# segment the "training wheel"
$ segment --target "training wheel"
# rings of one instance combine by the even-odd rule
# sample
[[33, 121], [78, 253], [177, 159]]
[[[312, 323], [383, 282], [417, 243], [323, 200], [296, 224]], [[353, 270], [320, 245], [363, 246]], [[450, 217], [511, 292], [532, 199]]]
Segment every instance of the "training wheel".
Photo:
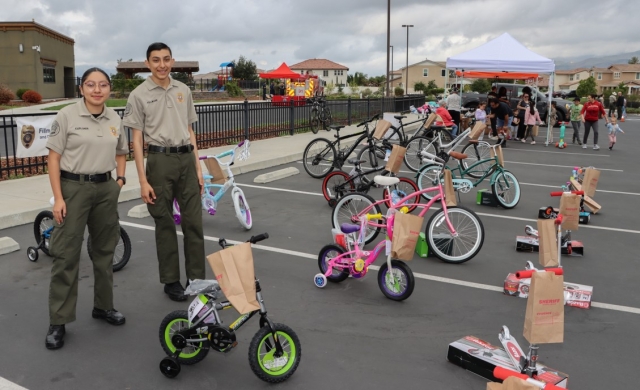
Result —
[[29, 247], [27, 250], [27, 255], [29, 260], [33, 262], [37, 261], [38, 259], [38, 252], [37, 248], [33, 247]]
[[160, 370], [162, 374], [169, 378], [174, 378], [180, 373], [181, 369], [180, 365], [176, 359], [168, 357], [165, 357], [160, 363]]
[[328, 202], [328, 203], [331, 208], [335, 208], [335, 207], [337, 204], [337, 200], [335, 199], [330, 199]]
[[324, 288], [327, 284], [327, 279], [325, 275], [320, 273], [319, 273], [314, 276], [314, 283], [316, 287], [320, 288]]

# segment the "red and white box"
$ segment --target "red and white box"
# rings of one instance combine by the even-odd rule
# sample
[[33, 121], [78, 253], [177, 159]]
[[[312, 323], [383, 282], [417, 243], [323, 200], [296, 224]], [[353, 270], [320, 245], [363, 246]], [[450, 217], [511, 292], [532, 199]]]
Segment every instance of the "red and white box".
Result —
[[[574, 283], [564, 282], [564, 293], [565, 305], [568, 306], [587, 309], [591, 307], [591, 303], [593, 291], [593, 287]], [[531, 278], [526, 278], [518, 279], [514, 273], [509, 273], [504, 283], [504, 294], [512, 296], [517, 296], [523, 298], [527, 298], [531, 282]]]

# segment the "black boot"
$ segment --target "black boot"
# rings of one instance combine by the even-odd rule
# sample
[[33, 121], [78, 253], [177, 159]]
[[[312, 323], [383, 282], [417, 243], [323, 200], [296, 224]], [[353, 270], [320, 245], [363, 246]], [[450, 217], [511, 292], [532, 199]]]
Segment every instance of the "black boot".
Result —
[[62, 348], [64, 344], [65, 326], [64, 324], [62, 325], [50, 325], [46, 338], [45, 344], [47, 349], [52, 349], [50, 350]]
[[169, 284], [165, 284], [164, 291], [169, 297], [172, 301], [185, 301], [188, 297], [184, 293], [184, 289], [179, 281]]
[[105, 310], [94, 308], [92, 312], [92, 317], [98, 319], [103, 319], [110, 324], [115, 325], [120, 325], [124, 324], [126, 319], [123, 314], [114, 309], [110, 310]]

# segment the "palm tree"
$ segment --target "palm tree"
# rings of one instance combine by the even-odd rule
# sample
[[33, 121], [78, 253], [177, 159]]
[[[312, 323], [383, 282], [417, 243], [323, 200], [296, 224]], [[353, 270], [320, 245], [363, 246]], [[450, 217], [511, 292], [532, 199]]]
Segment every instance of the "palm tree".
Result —
[[634, 56], [627, 62], [630, 64], [636, 64], [640, 63], [640, 59], [639, 61], [638, 57]]

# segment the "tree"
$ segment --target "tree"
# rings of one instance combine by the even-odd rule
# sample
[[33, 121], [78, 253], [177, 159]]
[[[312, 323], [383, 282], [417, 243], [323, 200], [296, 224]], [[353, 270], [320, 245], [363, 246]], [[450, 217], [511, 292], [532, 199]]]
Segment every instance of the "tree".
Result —
[[425, 94], [426, 94], [428, 87], [421, 81], [414, 83], [414, 91], [421, 92], [422, 92]]
[[579, 85], [576, 91], [576, 93], [579, 97], [583, 97], [592, 94], [596, 94], [597, 92], [597, 87], [596, 82], [593, 76], [591, 76], [586, 79], [580, 81]]
[[256, 80], [258, 76], [257, 75], [257, 68], [256, 64], [252, 61], [246, 59], [242, 54], [235, 63], [233, 70], [233, 79], [252, 80]]
[[187, 73], [183, 72], [173, 72], [170, 74], [172, 78], [178, 81], [182, 82], [186, 84], [190, 82], [189, 76]]
[[488, 93], [491, 89], [491, 83], [486, 80], [487, 79], [475, 79], [470, 86], [471, 90], [480, 93]]
[[638, 64], [640, 61], [638, 58], [639, 57], [634, 56], [627, 62], [630, 64]]

